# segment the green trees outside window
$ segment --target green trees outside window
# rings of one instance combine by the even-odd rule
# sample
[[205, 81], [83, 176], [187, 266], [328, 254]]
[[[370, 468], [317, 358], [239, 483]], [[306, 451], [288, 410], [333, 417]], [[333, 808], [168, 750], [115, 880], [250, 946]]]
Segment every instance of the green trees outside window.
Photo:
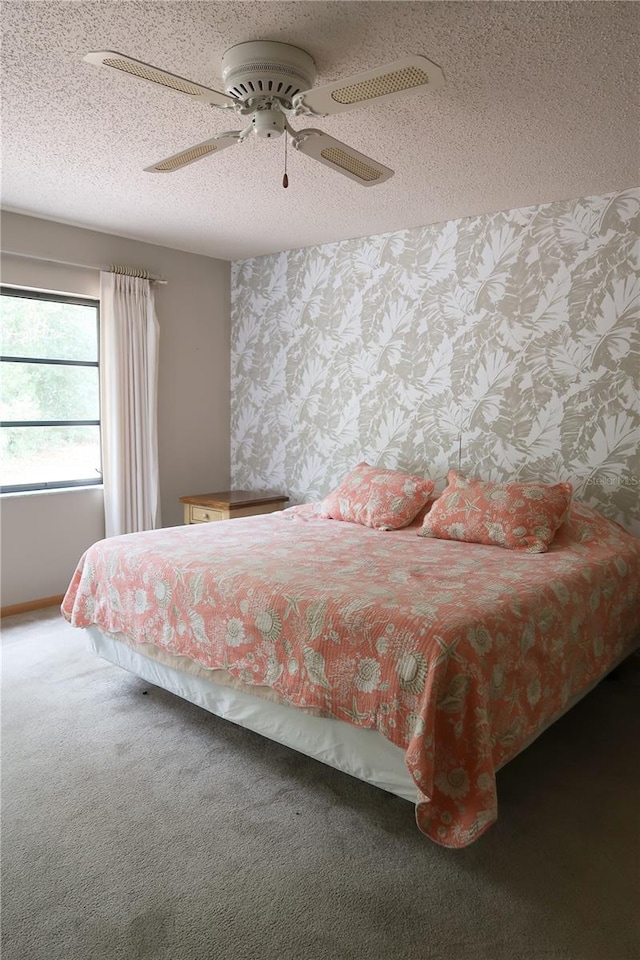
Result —
[[2, 287], [0, 293], [0, 491], [44, 489], [101, 482], [99, 379], [99, 310], [97, 301], [12, 288]]

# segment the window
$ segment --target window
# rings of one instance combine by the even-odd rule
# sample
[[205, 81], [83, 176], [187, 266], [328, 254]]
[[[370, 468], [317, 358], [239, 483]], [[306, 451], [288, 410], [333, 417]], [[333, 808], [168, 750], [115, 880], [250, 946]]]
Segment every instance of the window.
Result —
[[99, 307], [97, 301], [6, 287], [0, 287], [0, 436], [1, 492], [37, 490], [101, 483], [99, 376]]

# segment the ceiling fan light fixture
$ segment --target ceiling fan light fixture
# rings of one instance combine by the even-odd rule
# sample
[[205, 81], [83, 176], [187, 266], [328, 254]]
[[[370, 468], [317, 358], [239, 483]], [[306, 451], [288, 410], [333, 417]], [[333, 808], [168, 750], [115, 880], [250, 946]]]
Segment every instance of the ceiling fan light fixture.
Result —
[[253, 133], [260, 138], [277, 138], [285, 131], [285, 118], [283, 113], [277, 109], [267, 108], [265, 109], [258, 109], [253, 113], [252, 120]]
[[381, 171], [365, 163], [341, 149], [336, 147], [329, 147], [321, 151], [321, 157], [344, 170], [348, 171], [363, 181], [368, 182], [374, 181], [380, 178], [382, 174]]
[[389, 73], [361, 82], [333, 90], [330, 97], [338, 103], [345, 104], [356, 103], [407, 90], [429, 83], [429, 75], [420, 68], [410, 67]]

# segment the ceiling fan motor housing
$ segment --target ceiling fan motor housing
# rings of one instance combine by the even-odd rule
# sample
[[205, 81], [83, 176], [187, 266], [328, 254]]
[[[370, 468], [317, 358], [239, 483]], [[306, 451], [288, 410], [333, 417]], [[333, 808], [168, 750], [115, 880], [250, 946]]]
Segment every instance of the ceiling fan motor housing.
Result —
[[[316, 72], [314, 61], [309, 54], [297, 47], [277, 41], [249, 41], [232, 46], [222, 57], [222, 76], [226, 93], [237, 100], [244, 101], [260, 97], [277, 97], [288, 106], [295, 95], [311, 88], [315, 80]], [[267, 132], [260, 133], [256, 124], [256, 134], [267, 137]], [[266, 118], [262, 129], [267, 130]]]

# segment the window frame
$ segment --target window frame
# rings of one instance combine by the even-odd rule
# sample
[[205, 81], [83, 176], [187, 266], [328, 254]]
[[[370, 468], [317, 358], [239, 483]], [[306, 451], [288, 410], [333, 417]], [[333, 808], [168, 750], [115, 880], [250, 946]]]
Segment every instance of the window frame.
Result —
[[[100, 301], [94, 298], [62, 294], [5, 285], [0, 285], [0, 296], [9, 296], [21, 299], [29, 299], [91, 307], [96, 311], [97, 361], [68, 360], [57, 358], [19, 357], [0, 353], [0, 363], [35, 363], [56, 366], [87, 367], [98, 369], [99, 398], [99, 419], [82, 419], [56, 420], [0, 421], [0, 428], [23, 427], [90, 426], [98, 426], [102, 437], [102, 426], [100, 386], [101, 374], [100, 347]], [[0, 484], [0, 494], [46, 491], [91, 486], [101, 486], [103, 482], [102, 461], [102, 449], [100, 444], [101, 459], [99, 476], [95, 478], [54, 481], [26, 484]]]

